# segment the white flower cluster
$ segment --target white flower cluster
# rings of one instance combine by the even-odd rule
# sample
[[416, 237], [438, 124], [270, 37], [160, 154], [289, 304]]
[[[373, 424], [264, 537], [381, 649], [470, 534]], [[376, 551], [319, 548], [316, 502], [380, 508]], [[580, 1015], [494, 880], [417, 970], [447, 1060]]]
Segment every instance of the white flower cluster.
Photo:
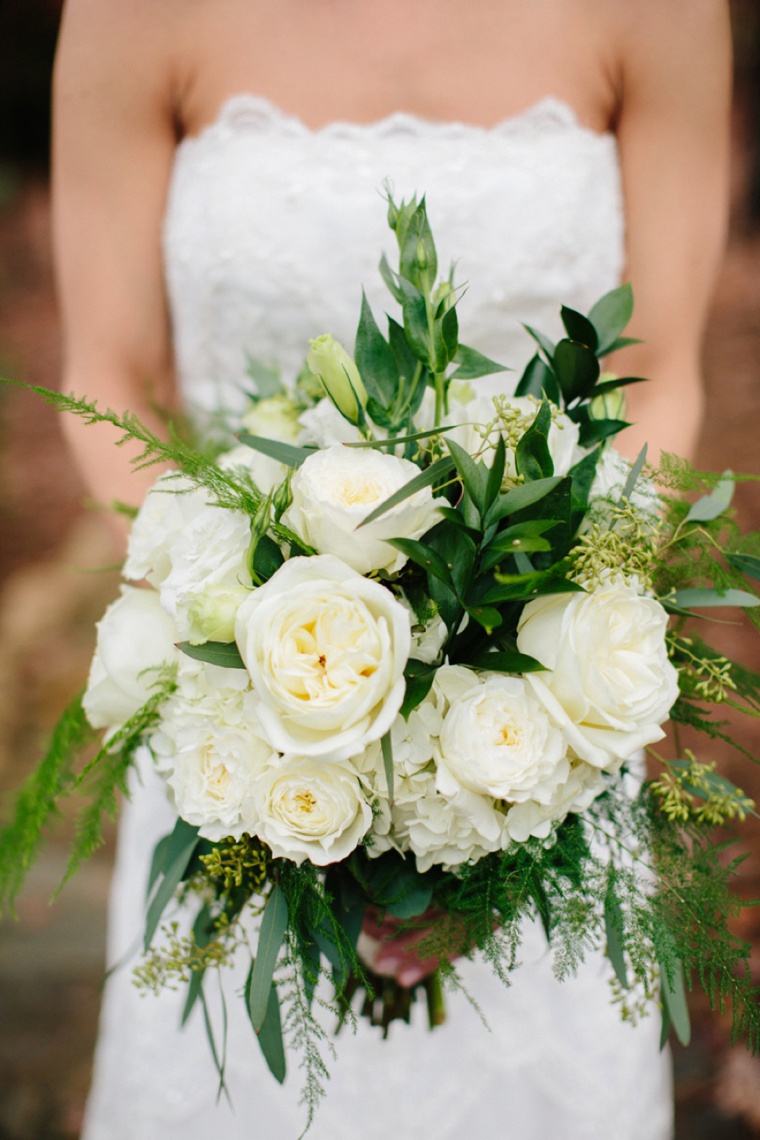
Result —
[[[212, 840], [252, 833], [268, 844], [275, 856], [322, 866], [343, 859], [365, 838], [370, 856], [392, 849], [413, 854], [422, 872], [437, 864], [450, 869], [534, 837], [545, 840], [567, 813], [584, 811], [629, 754], [663, 736], [661, 726], [677, 694], [677, 675], [665, 651], [666, 613], [656, 601], [621, 581], [608, 581], [592, 592], [541, 596], [524, 606], [518, 628], [517, 649], [537, 659], [545, 670], [519, 677], [442, 662], [447, 630], [439, 615], [420, 627], [403, 591], [406, 557], [389, 539], [419, 539], [440, 521], [440, 501], [425, 487], [367, 525], [359, 526], [372, 510], [419, 473], [415, 463], [369, 448], [345, 447], [339, 440], [339, 423], [357, 440], [331, 403], [322, 401], [301, 419], [302, 436], [321, 446], [291, 477], [291, 499], [281, 526], [317, 555], [294, 557], [282, 542], [283, 563], [263, 585], [254, 586], [250, 566], [251, 525], [247, 514], [210, 505], [207, 493], [177, 475], [161, 475], [134, 522], [124, 572], [127, 580], [148, 582], [148, 588], [126, 587], [101, 621], [84, 707], [93, 725], [114, 732], [141, 707], [162, 664], [176, 669], [176, 690], [164, 706], [150, 745], [180, 815]], [[492, 447], [500, 403], [463, 399], [452, 414], [457, 439], [474, 455]], [[286, 468], [251, 448], [236, 448], [220, 461], [227, 470], [242, 465], [265, 494], [279, 485]], [[279, 396], [248, 419], [247, 427], [293, 441], [298, 430], [295, 408]], [[559, 413], [547, 439], [558, 472], [565, 474], [580, 455], [576, 426]], [[401, 714], [409, 658], [438, 667], [429, 694], [405, 719]], [[179, 643], [236, 642], [243, 668], [223, 668], [194, 659], [177, 649]], [[394, 788], [388, 786], [381, 742], [390, 737]], [[514, 400], [513, 416], [530, 421], [534, 409], [529, 400]]]

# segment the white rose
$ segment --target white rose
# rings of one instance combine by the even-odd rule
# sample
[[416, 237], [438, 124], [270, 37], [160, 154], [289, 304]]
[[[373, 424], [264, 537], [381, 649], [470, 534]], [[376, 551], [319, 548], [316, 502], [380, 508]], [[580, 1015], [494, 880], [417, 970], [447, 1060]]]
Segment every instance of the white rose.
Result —
[[318, 760], [292, 756], [272, 765], [260, 780], [257, 792], [260, 815], [256, 833], [271, 849], [274, 856], [287, 858], [300, 865], [306, 859], [320, 867], [346, 858], [355, 848], [370, 827], [373, 813], [362, 793], [358, 776], [353, 768], [330, 757]]
[[[444, 795], [453, 796], [461, 789], [511, 802], [533, 799], [548, 803], [558, 779], [564, 779], [569, 771], [566, 744], [561, 732], [555, 728], [523, 678], [497, 674], [479, 675], [472, 672], [469, 688], [452, 702], [444, 717], [438, 744], [438, 788]], [[444, 673], [443, 684], [446, 680], [446, 666], [439, 673]]]
[[177, 540], [195, 516], [207, 506], [208, 494], [205, 489], [195, 488], [189, 479], [176, 473], [167, 472], [161, 475], [148, 493], [133, 523], [128, 540], [127, 556], [123, 569], [124, 578], [136, 581], [145, 578], [157, 588], [171, 571], [171, 551]]
[[281, 520], [303, 541], [324, 554], [333, 554], [362, 575], [381, 570], [389, 574], [398, 572], [407, 561], [407, 557], [383, 540], [390, 538], [419, 538], [439, 520], [439, 501], [434, 499], [430, 488], [424, 488], [386, 512], [382, 517], [358, 529], [365, 517], [391, 495], [419, 474], [419, 468], [411, 461], [380, 453], [372, 449], [353, 449], [337, 446], [317, 452], [305, 460], [292, 478], [292, 502]]
[[161, 600], [164, 607], [176, 620], [180, 636], [196, 644], [209, 640], [231, 641], [234, 636], [235, 615], [239, 606], [247, 597], [251, 588], [251, 579], [246, 563], [250, 537], [250, 518], [242, 512], [204, 504], [188, 522], [182, 534], [177, 537], [170, 551], [171, 570], [161, 585]]
[[400, 708], [405, 690], [403, 674], [411, 646], [409, 613], [384, 586], [364, 578], [336, 558], [326, 555], [290, 559], [262, 586], [252, 592], [237, 612], [236, 639], [260, 702], [258, 714], [270, 743], [281, 752], [313, 756], [329, 754], [344, 759], [356, 754], [387, 732]]
[[95, 728], [116, 728], [121, 726], [142, 707], [151, 695], [151, 687], [156, 681], [155, 668], [163, 664], [175, 664], [178, 654], [175, 645], [177, 633], [174, 623], [161, 607], [159, 596], [154, 590], [122, 586], [121, 596], [109, 606], [97, 627], [97, 641], [83, 704], [88, 719]]
[[678, 694], [678, 673], [667, 657], [665, 638], [668, 616], [658, 601], [640, 595], [634, 587], [616, 580], [607, 582], [592, 593], [546, 596], [527, 603], [519, 620], [517, 643], [519, 650], [536, 658], [551, 672], [527, 675], [526, 680], [579, 757], [599, 768], [609, 768], [638, 749], [663, 738], [661, 726]]
[[521, 844], [531, 836], [541, 839], [547, 839], [554, 823], [559, 823], [571, 812], [582, 812], [606, 789], [603, 771], [588, 764], [578, 760], [562, 780], [558, 781], [549, 802], [543, 803], [531, 800], [511, 806], [506, 818], [506, 831], [510, 839]]

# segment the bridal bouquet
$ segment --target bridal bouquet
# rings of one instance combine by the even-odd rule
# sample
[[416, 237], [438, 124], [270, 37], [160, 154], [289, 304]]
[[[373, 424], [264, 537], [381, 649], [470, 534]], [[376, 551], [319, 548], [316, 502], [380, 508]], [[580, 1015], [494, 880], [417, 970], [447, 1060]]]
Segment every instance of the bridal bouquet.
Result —
[[[156, 847], [150, 877], [143, 959], [135, 974], [141, 986], [187, 985], [185, 1015], [202, 1005], [220, 1072], [223, 1049], [215, 1042], [203, 990], [210, 971], [244, 954], [249, 965], [242, 998], [272, 1072], [285, 1077], [284, 1038], [302, 1051], [310, 1109], [325, 1077], [319, 1008], [332, 1007], [339, 1022], [363, 1012], [386, 1029], [424, 988], [433, 1025], [442, 1019], [440, 981], [456, 975], [455, 957], [480, 950], [506, 981], [517, 959], [523, 921], [538, 916], [565, 978], [590, 949], [605, 948], [611, 962], [612, 998], [629, 1019], [660, 999], [664, 1030], [689, 1038], [683, 981], [697, 975], [716, 1004], [731, 1000], [735, 1031], [760, 1042], [760, 1012], [748, 969], [749, 947], [730, 932], [732, 865], [712, 841], [712, 830], [755, 809], [742, 792], [687, 748], [668, 760], [656, 753], [668, 717], [714, 738], [727, 734], [714, 705], [758, 715], [758, 676], [721, 656], [684, 622], [712, 606], [756, 607], [760, 599], [746, 587], [760, 578], [759, 535], [741, 536], [729, 510], [734, 478], [699, 473], [667, 456], [655, 482], [642, 454], [629, 465], [610, 444], [625, 425], [621, 390], [637, 378], [601, 375], [599, 360], [623, 345], [633, 299], [627, 285], [603, 297], [587, 316], [563, 307], [564, 337], [557, 343], [529, 328], [538, 348], [511, 396], [478, 396], [477, 378], [504, 369], [459, 340], [456, 285], [440, 279], [424, 202], [390, 203], [389, 218], [400, 248], [397, 272], [382, 260], [382, 275], [401, 312], [384, 335], [363, 298], [353, 358], [328, 334], [313, 341], [299, 382], [288, 392], [270, 370], [251, 365], [258, 386], [233, 442], [216, 455], [155, 437], [138, 421], [71, 397], [46, 395], [91, 422], [110, 421], [144, 445], [143, 462], [169, 461], [134, 520], [123, 574], [128, 583], [102, 619], [86, 693], [61, 720], [46, 759], [19, 796], [15, 818], [0, 836], [0, 898], [12, 899], [61, 793], [88, 790], [68, 873], [99, 844], [102, 813], [112, 813], [138, 747], [146, 747], [177, 811], [176, 827]], [[373, 971], [373, 937], [417, 935], [419, 955], [440, 964], [424, 983], [408, 988]], [[630, 758], [643, 748], [656, 758], [657, 777], [646, 783], [632, 773]], [[94, 730], [104, 730], [103, 742], [79, 769], [77, 757]]]

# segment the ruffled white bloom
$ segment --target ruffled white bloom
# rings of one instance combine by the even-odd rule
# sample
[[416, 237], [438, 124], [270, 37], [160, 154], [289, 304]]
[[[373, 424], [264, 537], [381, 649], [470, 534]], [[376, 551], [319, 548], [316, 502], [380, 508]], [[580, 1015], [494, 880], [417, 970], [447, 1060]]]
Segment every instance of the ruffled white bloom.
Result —
[[612, 769], [620, 759], [664, 737], [661, 726], [678, 694], [678, 674], [667, 656], [665, 637], [668, 617], [662, 606], [652, 598], [641, 596], [633, 586], [613, 579], [591, 593], [554, 595], [535, 599], [525, 606], [518, 627], [517, 648], [539, 660], [550, 672], [526, 675], [527, 681], [578, 757], [599, 768]]
[[353, 767], [330, 756], [317, 759], [290, 757], [270, 766], [260, 781], [258, 790], [260, 815], [256, 833], [271, 849], [275, 857], [284, 857], [300, 864], [306, 859], [320, 867], [347, 858], [369, 829], [372, 819], [372, 811], [362, 792], [360, 781]]
[[[447, 680], [453, 681], [460, 690], [463, 673], [469, 673], [469, 684], [464, 692], [452, 693], [441, 728], [437, 749], [438, 772], [437, 787], [447, 797], [454, 798], [462, 789], [509, 802], [521, 802], [529, 799], [549, 804], [557, 783], [567, 777], [570, 768], [565, 740], [534, 696], [523, 678], [496, 674], [480, 674], [458, 667], [444, 667], [437, 672], [436, 683], [448, 699]], [[456, 676], [447, 677], [456, 668]]]
[[231, 641], [234, 636], [235, 615], [239, 606], [247, 597], [252, 586], [246, 560], [250, 539], [250, 520], [244, 512], [204, 505], [195, 513], [170, 548], [171, 570], [161, 585], [161, 601], [166, 611], [175, 618], [180, 636], [196, 644], [209, 640]]
[[299, 420], [302, 429], [298, 437], [298, 444], [302, 446], [313, 445], [319, 448], [326, 448], [341, 444], [361, 441], [363, 437], [359, 429], [347, 421], [327, 397], [323, 397], [312, 407], [301, 413]]
[[419, 468], [408, 460], [366, 449], [352, 449], [336, 446], [315, 453], [304, 461], [291, 479], [292, 501], [282, 521], [302, 540], [324, 554], [333, 554], [362, 575], [381, 570], [389, 574], [398, 572], [407, 561], [407, 557], [384, 540], [390, 538], [419, 538], [439, 520], [438, 501], [434, 499], [430, 488], [425, 488], [398, 504], [378, 519], [359, 529], [360, 524], [373, 509], [419, 474]]
[[506, 816], [506, 832], [511, 840], [522, 843], [532, 836], [541, 839], [547, 839], [554, 824], [561, 823], [569, 812], [583, 812], [605, 790], [605, 774], [599, 769], [579, 760], [573, 766], [564, 779], [557, 782], [549, 802], [540, 803], [532, 799], [513, 805]]
[[154, 590], [122, 586], [120, 597], [109, 606], [97, 626], [97, 643], [82, 704], [92, 727], [112, 729], [120, 727], [147, 701], [156, 678], [155, 669], [164, 664], [175, 664], [178, 654], [175, 645], [177, 634], [175, 624], [162, 608], [158, 595]]
[[259, 699], [258, 716], [271, 745], [284, 753], [345, 759], [356, 754], [387, 731], [399, 710], [405, 690], [403, 671], [410, 652], [410, 615], [386, 588], [361, 576], [332, 555], [289, 559], [265, 584], [252, 592], [237, 612], [236, 639]]
[[176, 473], [166, 472], [160, 476], [148, 493], [132, 525], [128, 541], [127, 556], [123, 569], [123, 577], [136, 582], [144, 578], [157, 588], [171, 572], [171, 553], [176, 542], [196, 515], [207, 506], [208, 494], [205, 489], [195, 488], [189, 479]]
[[163, 710], [160, 728], [152, 737], [151, 746], [159, 769], [165, 776], [179, 814], [190, 823], [198, 825], [202, 836], [212, 840], [255, 833], [259, 818], [257, 780], [278, 757], [264, 738], [255, 715], [255, 701], [246, 671], [223, 669], [182, 657], [177, 677], [177, 689]]

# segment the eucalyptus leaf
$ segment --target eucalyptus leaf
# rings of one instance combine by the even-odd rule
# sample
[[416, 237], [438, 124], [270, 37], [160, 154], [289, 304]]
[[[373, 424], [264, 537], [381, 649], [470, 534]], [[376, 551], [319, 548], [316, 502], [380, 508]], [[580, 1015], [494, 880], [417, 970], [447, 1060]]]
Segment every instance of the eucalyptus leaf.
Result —
[[729, 553], [726, 556], [728, 562], [734, 569], [751, 577], [756, 580], [760, 580], [760, 559], [754, 556], [738, 553]]
[[612, 882], [610, 880], [605, 898], [604, 909], [605, 932], [607, 944], [607, 952], [617, 980], [624, 989], [629, 989], [627, 970], [623, 947], [624, 925], [623, 913]]
[[290, 467], [297, 468], [314, 452], [313, 448], [298, 447], [294, 445], [280, 441], [253, 435], [247, 432], [241, 432], [237, 437], [239, 442]]
[[276, 963], [288, 924], [288, 905], [284, 894], [279, 885], [275, 885], [265, 908], [262, 918], [256, 957], [252, 975], [248, 1005], [250, 1018], [256, 1032], [260, 1032], [266, 1016]]
[[631, 496], [633, 492], [646, 460], [648, 445], [645, 443], [632, 466], [627, 478], [621, 494], [621, 498], [630, 500]]
[[[286, 1063], [279, 998], [276, 984], [271, 985], [266, 1012], [263, 1023], [257, 1033], [258, 1042], [270, 1072], [281, 1085], [286, 1078]], [[250, 1013], [250, 996], [255, 963], [252, 961], [246, 985], [246, 1003], [253, 1023], [253, 1019]]]
[[246, 373], [253, 382], [256, 390], [256, 394], [259, 399], [264, 399], [286, 393], [277, 366], [270, 366], [246, 353]]
[[661, 973], [661, 992], [663, 1003], [667, 1008], [673, 1029], [680, 1043], [685, 1047], [691, 1042], [691, 1027], [686, 995], [683, 968], [680, 958], [676, 958], [669, 972], [664, 962], [660, 961]]
[[163, 874], [166, 866], [166, 857], [172, 841], [172, 833], [169, 833], [159, 840], [154, 849], [152, 857], [146, 892], [146, 898], [149, 898], [156, 883], [160, 875]]
[[601, 357], [609, 352], [629, 322], [633, 312], [633, 293], [630, 283], [626, 283], [604, 295], [593, 307], [589, 314], [589, 319], [595, 327], [599, 339], [598, 352]]
[[686, 610], [728, 606], [732, 607], [749, 608], [760, 605], [760, 597], [739, 589], [728, 589], [722, 592], [714, 588], [687, 588], [678, 590], [664, 598], [660, 599], [666, 608], [671, 605], [680, 610]]
[[191, 970], [190, 975], [185, 1003], [183, 1007], [180, 1025], [184, 1026], [187, 1022], [194, 1007], [201, 995], [204, 975], [204, 970]]
[[148, 907], [143, 943], [146, 953], [149, 948], [163, 913], [183, 878], [199, 841], [197, 826], [191, 825], [179, 817], [164, 854], [164, 862], [165, 870]]
[[455, 468], [454, 460], [449, 457], [443, 457], [421, 472], [372, 511], [362, 522], [357, 529], [364, 526], [385, 514], [389, 510], [424, 488], [435, 484], [453, 472]]
[[393, 807], [394, 797], [394, 772], [392, 742], [390, 730], [381, 738], [381, 748], [384, 766], [384, 770], [386, 779], [388, 801]]
[[711, 521], [718, 517], [726, 511], [730, 505], [734, 494], [735, 484], [731, 471], [726, 471], [714, 490], [709, 494], [699, 499], [690, 509], [686, 517], [686, 521]]
[[210, 641], [198, 645], [194, 645], [186, 641], [178, 643], [177, 647], [185, 654], [194, 659], [225, 668], [246, 669], [245, 665], [235, 642], [229, 643]]

